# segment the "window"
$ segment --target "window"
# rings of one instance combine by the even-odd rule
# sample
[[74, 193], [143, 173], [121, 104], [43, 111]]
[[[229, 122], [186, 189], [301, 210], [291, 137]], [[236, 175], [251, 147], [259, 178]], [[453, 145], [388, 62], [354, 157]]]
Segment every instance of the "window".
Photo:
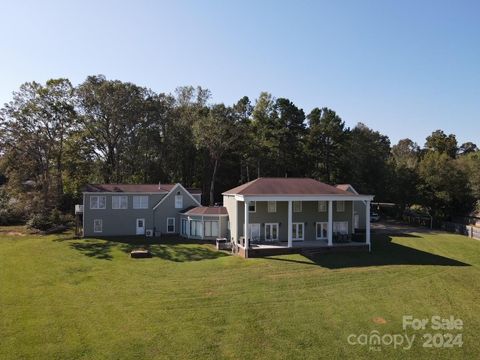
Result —
[[344, 212], [345, 210], [345, 202], [343, 201], [337, 201], [336, 204], [336, 208], [337, 212]]
[[182, 219], [181, 222], [181, 234], [183, 235], [187, 235], [187, 221], [188, 223], [187, 219]]
[[302, 212], [302, 202], [300, 201], [293, 201], [293, 212], [300, 213], [298, 212]]
[[112, 196], [112, 209], [127, 209], [128, 207], [128, 197], [126, 196]]
[[101, 233], [103, 230], [103, 220], [101, 219], [94, 219], [94, 232], [97, 233]]
[[191, 220], [190, 223], [190, 235], [192, 236], [203, 237], [202, 226], [202, 222], [197, 220]]
[[90, 209], [106, 209], [106, 197], [104, 196], [91, 196], [90, 199]]
[[167, 233], [175, 233], [175, 218], [173, 218], [169, 217], [168, 219], [167, 217]]
[[207, 238], [207, 236], [213, 237], [217, 237], [219, 236], [218, 221], [205, 221], [204, 224], [204, 234]]
[[148, 196], [133, 196], [133, 209], [148, 209], [149, 205], [148, 204]]
[[268, 201], [267, 208], [268, 213], [276, 213], [276, 201]]
[[265, 240], [268, 241], [277, 241], [278, 239], [278, 223], [266, 223], [265, 226]]
[[184, 208], [183, 207], [183, 195], [177, 194], [179, 195], [175, 195], [175, 208], [180, 209]]
[[327, 239], [328, 237], [328, 223], [326, 222], [317, 222], [316, 225], [316, 239]]
[[340, 221], [342, 222], [334, 222], [333, 225], [333, 232], [335, 233], [344, 234], [348, 234], [348, 222], [344, 221]]
[[256, 203], [255, 201], [251, 201], [250, 203], [249, 201], [249, 212], [254, 212], [252, 213], [256, 212]]
[[292, 226], [292, 239], [295, 240], [304, 240], [304, 223], [293, 223]]
[[318, 201], [318, 212], [326, 212], [327, 210], [327, 201]]

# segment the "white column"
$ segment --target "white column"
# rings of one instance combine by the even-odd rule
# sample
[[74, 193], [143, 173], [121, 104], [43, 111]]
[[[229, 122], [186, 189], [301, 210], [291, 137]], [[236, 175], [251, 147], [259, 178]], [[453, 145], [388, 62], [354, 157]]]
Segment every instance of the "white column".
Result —
[[288, 246], [290, 249], [293, 245], [292, 223], [292, 201], [288, 201], [288, 213], [287, 226], [288, 242]]
[[328, 203], [328, 246], [332, 246], [333, 244], [333, 201], [329, 200]]
[[368, 245], [369, 249], [370, 252], [371, 250], [371, 246], [370, 227], [370, 201], [366, 201], [366, 217], [365, 215], [366, 221], [366, 244]]
[[245, 248], [248, 248], [249, 244], [249, 234], [250, 236], [248, 229], [249, 231], [249, 201], [244, 201], [244, 236], [245, 240], [244, 244]]

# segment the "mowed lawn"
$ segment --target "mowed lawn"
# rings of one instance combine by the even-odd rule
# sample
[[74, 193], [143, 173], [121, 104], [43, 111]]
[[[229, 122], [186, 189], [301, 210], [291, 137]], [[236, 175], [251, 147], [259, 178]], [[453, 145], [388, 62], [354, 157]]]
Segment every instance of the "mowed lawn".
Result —
[[[124, 239], [117, 242], [95, 239], [74, 239], [69, 235], [42, 236], [20, 235], [10, 228], [0, 228], [0, 359], [184, 359], [219, 358], [246, 359], [391, 358], [472, 359], [480, 357], [480, 242], [462, 236], [440, 233], [413, 233], [394, 236], [378, 235], [373, 236], [373, 253], [325, 254], [311, 259], [299, 255], [247, 260], [217, 251], [211, 246], [191, 243], [150, 245], [154, 258], [137, 260], [130, 258], [128, 252], [133, 245]], [[364, 346], [347, 344], [349, 335], [369, 334], [376, 329], [381, 334], [402, 334], [402, 315], [411, 315], [417, 318], [430, 318], [435, 315], [459, 318], [465, 323], [462, 331], [428, 331], [463, 335], [463, 346], [459, 348], [431, 349], [422, 347], [424, 331], [407, 330], [407, 335], [417, 335], [411, 350], [382, 346], [380, 351]]]

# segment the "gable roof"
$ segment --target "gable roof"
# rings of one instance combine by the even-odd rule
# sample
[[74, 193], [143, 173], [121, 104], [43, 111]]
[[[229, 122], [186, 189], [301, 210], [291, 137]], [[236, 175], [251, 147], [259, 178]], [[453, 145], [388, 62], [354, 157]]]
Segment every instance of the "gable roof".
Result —
[[[168, 193], [174, 188], [176, 184], [157, 184], [87, 184], [84, 188], [84, 192], [119, 192], [160, 193]], [[201, 194], [201, 190], [193, 188], [187, 188], [186, 190], [191, 194]]]
[[223, 195], [304, 195], [351, 195], [351, 193], [341, 189], [310, 178], [259, 178], [224, 192]]
[[354, 194], [358, 195], [358, 193], [351, 184], [339, 184], [335, 186], [342, 190], [350, 192]]
[[198, 207], [194, 207], [187, 209], [183, 212], [181, 212], [182, 214], [187, 215], [228, 215], [227, 209], [225, 207], [221, 206], [212, 206], [208, 207], [204, 206], [200, 206]]
[[192, 194], [179, 183], [176, 183], [171, 189], [166, 196], [163, 197], [153, 208], [154, 212], [158, 206], [159, 207], [162, 203], [166, 201], [166, 199], [170, 197], [174, 193], [177, 188], [181, 188], [186, 192], [187, 196], [189, 196], [193, 202], [199, 206], [201, 206], [200, 202], [192, 196]]

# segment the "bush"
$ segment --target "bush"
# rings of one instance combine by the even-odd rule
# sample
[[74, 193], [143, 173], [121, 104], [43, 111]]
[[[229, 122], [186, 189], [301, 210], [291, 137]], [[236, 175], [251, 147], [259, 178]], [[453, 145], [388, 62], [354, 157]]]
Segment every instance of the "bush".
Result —
[[54, 223], [51, 221], [51, 217], [47, 214], [43, 214], [39, 213], [40, 214], [33, 214], [27, 222], [27, 227], [38, 230], [45, 231], [53, 227]]

